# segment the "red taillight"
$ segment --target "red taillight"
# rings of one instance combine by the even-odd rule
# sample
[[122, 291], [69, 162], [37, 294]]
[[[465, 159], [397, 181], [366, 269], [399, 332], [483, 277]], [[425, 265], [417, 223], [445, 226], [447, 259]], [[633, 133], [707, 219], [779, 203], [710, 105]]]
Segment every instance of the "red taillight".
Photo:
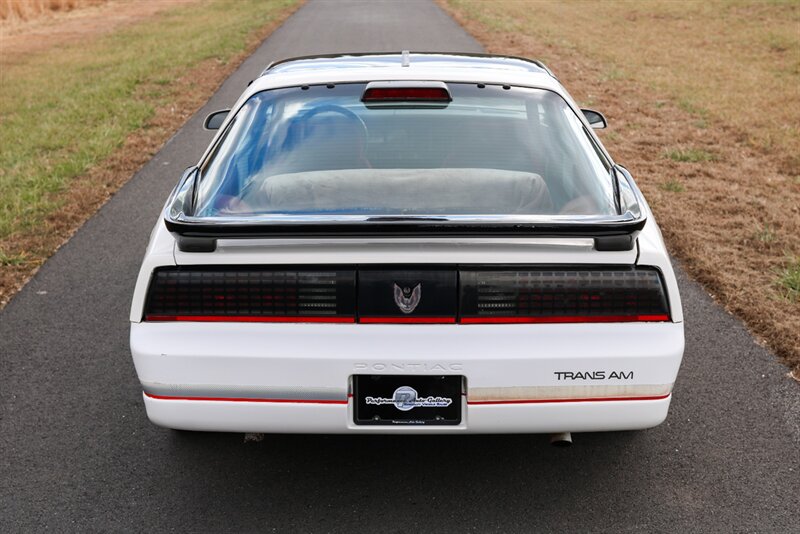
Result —
[[197, 315], [166, 315], [146, 314], [145, 319], [151, 322], [179, 322], [183, 321], [200, 322], [232, 322], [257, 323], [355, 323], [355, 317], [310, 316], [295, 315], [291, 316], [256, 316], [222, 315], [205, 316]]
[[367, 88], [362, 97], [362, 101], [367, 102], [449, 102], [452, 100], [447, 89], [442, 87], [375, 87], [373, 88]]
[[613, 315], [583, 316], [556, 316], [552, 317], [518, 316], [478, 317], [463, 317], [460, 323], [467, 324], [531, 324], [586, 323], [604, 323], [627, 322], [657, 322], [669, 320], [669, 315], [665, 314], [657, 315], [635, 315], [617, 316]]
[[[278, 269], [255, 267], [206, 267], [161, 268], [154, 272], [146, 299], [144, 320], [155, 322], [175, 321], [277, 323], [289, 322], [447, 324], [562, 323], [670, 321], [666, 292], [659, 272], [652, 268], [619, 267], [557, 268], [521, 267], [507, 268], [428, 268], [413, 266], [359, 271], [355, 266], [336, 267], [312, 266], [293, 269]], [[419, 286], [419, 295], [410, 312], [402, 309], [403, 299], [398, 302], [397, 288]]]
[[355, 322], [354, 298], [355, 271], [350, 270], [334, 270], [314, 269], [282, 270], [251, 268], [204, 267], [200, 268], [178, 268], [160, 269], [154, 272], [148, 292], [144, 318], [148, 321], [247, 322]]
[[668, 321], [670, 317], [665, 291], [658, 271], [644, 268], [595, 268], [583, 269], [568, 268], [564, 269], [477, 270], [463, 270], [460, 274], [461, 323], [555, 323]]

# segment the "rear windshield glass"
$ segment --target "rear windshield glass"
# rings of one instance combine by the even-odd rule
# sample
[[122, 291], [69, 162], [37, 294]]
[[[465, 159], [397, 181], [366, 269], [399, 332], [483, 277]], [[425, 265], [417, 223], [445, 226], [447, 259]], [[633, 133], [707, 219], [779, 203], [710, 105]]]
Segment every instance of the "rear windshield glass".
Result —
[[576, 115], [559, 95], [546, 90], [471, 84], [448, 84], [452, 102], [435, 104], [386, 102], [364, 104], [361, 99], [366, 84], [344, 84], [265, 91], [252, 96], [238, 112], [202, 170], [197, 195], [196, 217], [242, 217], [275, 214], [298, 215], [614, 215], [616, 211], [610, 173]]

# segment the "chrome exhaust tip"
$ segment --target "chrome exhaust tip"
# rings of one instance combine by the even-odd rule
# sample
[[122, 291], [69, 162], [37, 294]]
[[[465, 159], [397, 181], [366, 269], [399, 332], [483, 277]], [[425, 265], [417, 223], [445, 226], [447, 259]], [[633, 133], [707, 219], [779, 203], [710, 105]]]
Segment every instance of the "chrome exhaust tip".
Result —
[[560, 433], [554, 433], [550, 435], [550, 444], [556, 447], [563, 448], [569, 447], [572, 443], [572, 438], [570, 432], [564, 432]]

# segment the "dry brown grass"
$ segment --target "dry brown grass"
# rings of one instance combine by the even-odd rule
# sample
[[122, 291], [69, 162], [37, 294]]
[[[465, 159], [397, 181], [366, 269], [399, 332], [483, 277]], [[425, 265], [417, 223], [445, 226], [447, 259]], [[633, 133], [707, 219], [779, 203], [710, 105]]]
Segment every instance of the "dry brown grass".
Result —
[[539, 52], [544, 44], [566, 52], [580, 54], [605, 68], [605, 78], [637, 81], [647, 88], [669, 96], [683, 109], [697, 116], [698, 120], [719, 119], [741, 131], [748, 146], [768, 150], [780, 157], [781, 171], [793, 176], [800, 176], [800, 1], [751, 1], [619, 0], [599, 2], [585, 2], [497, 0], [490, 1], [448, 0], [450, 6], [493, 29], [536, 38]]
[[800, 3], [756, 2], [693, 3], [669, 1], [604, 3], [439, 0], [491, 52], [543, 58], [580, 103], [606, 112], [611, 127], [600, 134], [616, 159], [631, 169], [657, 216], [671, 250], [723, 305], [738, 315], [790, 365], [800, 368], [800, 302], [784, 285], [800, 254], [800, 23]]
[[64, 12], [105, 3], [108, 0], [0, 0], [0, 20], [10, 23], [28, 21], [53, 12]]
[[26, 20], [19, 19], [7, 20], [0, 19], [0, 73], [5, 73], [3, 69], [13, 65], [24, 65], [30, 57], [47, 52], [56, 48], [63, 48], [78, 42], [90, 42], [105, 34], [109, 34], [138, 22], [150, 19], [164, 12], [189, 4], [199, 4], [202, 0], [148, 0], [144, 1], [128, 0], [77, 0], [81, 7], [66, 11], [53, 11], [43, 12], [40, 16]]

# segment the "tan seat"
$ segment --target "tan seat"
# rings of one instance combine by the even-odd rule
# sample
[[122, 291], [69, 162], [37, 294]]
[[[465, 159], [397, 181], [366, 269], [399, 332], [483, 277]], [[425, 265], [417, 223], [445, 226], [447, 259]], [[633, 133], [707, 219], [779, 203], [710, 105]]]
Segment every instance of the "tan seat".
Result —
[[274, 212], [306, 212], [310, 213], [347, 212], [430, 214], [552, 214], [553, 206], [545, 181], [537, 174], [489, 169], [356, 169], [309, 172], [269, 176], [244, 199], [255, 211]]

